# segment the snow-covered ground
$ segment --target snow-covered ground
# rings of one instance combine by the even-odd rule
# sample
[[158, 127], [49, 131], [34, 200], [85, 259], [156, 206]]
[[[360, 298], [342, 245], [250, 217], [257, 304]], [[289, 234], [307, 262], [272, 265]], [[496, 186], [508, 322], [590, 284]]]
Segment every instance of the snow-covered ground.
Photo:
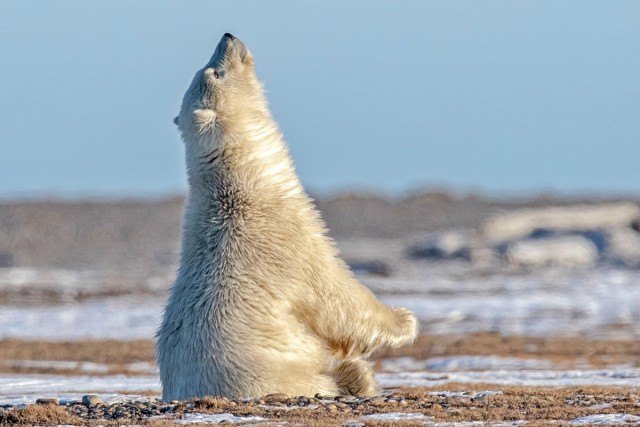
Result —
[[[390, 305], [407, 307], [416, 312], [422, 323], [422, 333], [441, 334], [461, 334], [484, 331], [498, 332], [502, 334], [543, 336], [554, 335], [631, 339], [640, 338], [640, 270], [601, 268], [586, 270], [545, 270], [529, 274], [503, 272], [485, 275], [472, 274], [454, 265], [430, 267], [414, 262], [392, 277], [360, 276], [361, 280]], [[118, 297], [104, 297], [78, 302], [49, 305], [7, 305], [0, 310], [0, 338], [46, 339], [53, 340], [91, 338], [132, 339], [152, 338], [159, 324], [165, 296], [132, 294]], [[54, 282], [48, 286], [64, 286], [64, 282]], [[74, 290], [82, 286], [74, 279]], [[92, 289], [96, 283], [90, 282]]]
[[[514, 335], [557, 336], [640, 339], [640, 270], [605, 267], [585, 270], [560, 270], [548, 269], [529, 273], [502, 271], [481, 274], [454, 262], [437, 264], [404, 261], [393, 265], [391, 277], [360, 275], [360, 279], [388, 304], [407, 307], [416, 312], [421, 321], [423, 333], [456, 335], [485, 331]], [[171, 274], [141, 283], [141, 291], [113, 297], [101, 296], [73, 303], [74, 295], [99, 293], [109, 277], [83, 272], [15, 270], [6, 269], [0, 272], [0, 289], [50, 291], [69, 295], [65, 303], [44, 305], [39, 303], [0, 305], [0, 338], [61, 340], [90, 338], [129, 339], [151, 339], [159, 324]], [[437, 387], [449, 383], [489, 384], [502, 385], [545, 386], [575, 386], [590, 385], [640, 387], [640, 369], [624, 366], [601, 369], [564, 369], [545, 359], [527, 359], [480, 356], [455, 356], [418, 360], [408, 358], [386, 359], [378, 378], [382, 387], [419, 386]], [[0, 374], [0, 405], [32, 403], [39, 397], [55, 397], [63, 400], [78, 400], [85, 393], [97, 393], [108, 402], [146, 398], [135, 393], [147, 392], [160, 393], [160, 383], [152, 366], [130, 367], [141, 374], [136, 376], [104, 375], [107, 367], [100, 364], [50, 361], [43, 354], [43, 360], [1, 362], [18, 368], [41, 367], [81, 370], [86, 375]], [[630, 414], [612, 414], [586, 417], [574, 420], [573, 425], [640, 423], [640, 418]], [[251, 421], [228, 414], [219, 414], [217, 419], [195, 414], [184, 419], [184, 423], [229, 421], [234, 422]], [[419, 414], [409, 420], [425, 425], [471, 426], [479, 423], [435, 424]], [[352, 425], [361, 425], [366, 419], [354, 419]], [[398, 419], [408, 419], [412, 414], [397, 415]], [[519, 420], [505, 425], [523, 425]], [[389, 413], [388, 420], [396, 419]]]
[[[436, 387], [451, 383], [487, 384], [529, 386], [575, 386], [588, 385], [640, 387], [640, 368], [621, 368], [618, 369], [557, 371], [553, 370], [508, 370], [419, 372], [403, 373], [381, 373], [377, 375], [380, 385], [385, 388], [397, 388], [402, 386], [423, 387]], [[125, 375], [97, 376], [85, 375], [73, 376], [32, 374], [0, 374], [0, 405], [9, 404], [34, 403], [38, 397], [54, 397], [64, 400], [80, 400], [82, 395], [90, 392], [99, 394], [108, 402], [125, 400], [137, 392], [148, 391], [160, 393], [160, 383], [157, 375], [124, 376]]]
[[117, 339], [152, 339], [159, 324], [164, 301], [160, 298], [145, 298], [138, 296], [125, 296], [127, 297], [104, 298], [74, 303], [44, 306], [13, 306], [3, 307], [0, 311], [0, 338], [42, 339], [53, 340], [92, 338]]

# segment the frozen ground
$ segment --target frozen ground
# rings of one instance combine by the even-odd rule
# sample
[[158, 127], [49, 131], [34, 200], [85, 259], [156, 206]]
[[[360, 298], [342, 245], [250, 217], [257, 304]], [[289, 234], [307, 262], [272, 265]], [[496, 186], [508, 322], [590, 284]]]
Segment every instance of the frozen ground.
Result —
[[[431, 263], [405, 260], [393, 241], [384, 248], [390, 250], [389, 258], [381, 257], [381, 248], [369, 249], [365, 243], [342, 247], [347, 256], [356, 254], [363, 259], [380, 259], [391, 267], [392, 275], [387, 277], [363, 274], [358, 277], [388, 304], [407, 307], [416, 312], [421, 321], [423, 333], [459, 335], [476, 332], [489, 331], [509, 335], [560, 336], [580, 336], [588, 338], [640, 339], [640, 270], [605, 267], [585, 270], [497, 271], [476, 271], [464, 263], [452, 262]], [[152, 338], [158, 326], [172, 274], [161, 274], [138, 283], [130, 277], [121, 280], [119, 291], [115, 296], [103, 294], [104, 286], [112, 279], [102, 273], [47, 270], [3, 269], [0, 273], [0, 289], [18, 296], [26, 295], [25, 304], [0, 304], [0, 338], [43, 339], [48, 341], [91, 338], [124, 340]], [[455, 356], [416, 360], [409, 358], [386, 359], [380, 364], [379, 383], [386, 388], [405, 386], [443, 387], [450, 383], [491, 384], [496, 387], [486, 393], [499, 392], [501, 386], [599, 386], [640, 387], [640, 368], [621, 366], [604, 369], [565, 369], [543, 358], [537, 359], [502, 358], [491, 356]], [[33, 403], [38, 397], [55, 397], [63, 400], [78, 400], [85, 393], [97, 393], [108, 402], [152, 398], [161, 391], [156, 371], [149, 364], [135, 368], [139, 376], [105, 375], [106, 366], [94, 363], [49, 361], [44, 354], [41, 360], [2, 361], [17, 368], [46, 367], [80, 370], [84, 375], [15, 374], [0, 373], [0, 405]], [[573, 420], [573, 425], [640, 423], [637, 413], [594, 415]], [[423, 425], [476, 426], [482, 423], [436, 423], [421, 414], [375, 414], [378, 420], [407, 420]], [[251, 421], [231, 414], [204, 415], [194, 414], [184, 419], [184, 423], [229, 421], [239, 423]], [[48, 291], [65, 296], [52, 305], [41, 299]], [[351, 425], [361, 425], [366, 419], [356, 418]], [[501, 425], [523, 425], [523, 420]], [[41, 295], [33, 301], [28, 300], [29, 295]]]
[[[453, 264], [427, 268], [424, 264], [413, 262], [391, 277], [360, 276], [361, 280], [390, 305], [407, 307], [416, 312], [422, 322], [422, 332], [433, 334], [462, 334], [484, 331], [491, 331], [509, 335], [549, 336], [554, 335], [630, 339], [640, 338], [640, 270], [601, 268], [587, 270], [546, 270], [530, 274], [502, 272], [480, 275]], [[133, 339], [153, 337], [159, 323], [165, 298], [163, 294], [135, 294], [113, 297], [90, 298], [84, 301], [51, 305], [4, 305], [0, 311], [0, 338], [46, 339], [53, 340], [92, 338]], [[48, 283], [49, 289], [66, 284], [62, 281]], [[74, 279], [74, 288], [82, 287], [82, 283]]]
[[[381, 387], [392, 389], [404, 386], [417, 387], [435, 387], [451, 383], [492, 384], [499, 386], [545, 386], [552, 387], [592, 385], [607, 386], [640, 387], [640, 368], [621, 368], [619, 369], [554, 371], [556, 370], [496, 370], [474, 371], [441, 371], [398, 373], [380, 373], [377, 377]], [[34, 403], [38, 397], [54, 397], [65, 400], [79, 400], [84, 393], [97, 393], [108, 402], [112, 402], [130, 399], [137, 392], [155, 392], [160, 395], [160, 383], [157, 375], [126, 376], [122, 375], [104, 376], [94, 376], [88, 375], [74, 376], [31, 374], [0, 374], [0, 405], [13, 404]]]

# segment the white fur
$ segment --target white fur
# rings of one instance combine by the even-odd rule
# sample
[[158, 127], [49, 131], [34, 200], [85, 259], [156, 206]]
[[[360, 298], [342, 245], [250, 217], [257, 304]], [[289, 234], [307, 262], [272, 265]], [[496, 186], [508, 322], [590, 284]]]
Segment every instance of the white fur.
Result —
[[377, 389], [370, 366], [362, 360], [382, 344], [394, 347], [411, 342], [417, 334], [416, 317], [406, 309], [389, 309], [357, 281], [339, 257], [313, 204], [302, 188], [282, 137], [268, 110], [261, 86], [255, 77], [253, 59], [240, 40], [224, 36], [207, 66], [198, 72], [184, 98], [178, 122], [185, 143], [190, 189], [184, 222], [181, 264], [157, 337], [157, 351], [164, 400], [184, 399], [207, 395], [219, 395], [237, 398], [261, 396], [271, 393], [294, 395], [374, 394]]

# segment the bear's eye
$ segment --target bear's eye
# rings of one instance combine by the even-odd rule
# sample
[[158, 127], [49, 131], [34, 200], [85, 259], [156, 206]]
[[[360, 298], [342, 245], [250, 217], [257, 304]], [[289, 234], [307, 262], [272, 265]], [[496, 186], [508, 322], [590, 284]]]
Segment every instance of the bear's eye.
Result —
[[225, 71], [216, 69], [217, 68], [209, 67], [211, 68], [206, 68], [204, 71], [204, 76], [202, 76], [206, 79], [220, 79], [224, 77], [225, 73]]

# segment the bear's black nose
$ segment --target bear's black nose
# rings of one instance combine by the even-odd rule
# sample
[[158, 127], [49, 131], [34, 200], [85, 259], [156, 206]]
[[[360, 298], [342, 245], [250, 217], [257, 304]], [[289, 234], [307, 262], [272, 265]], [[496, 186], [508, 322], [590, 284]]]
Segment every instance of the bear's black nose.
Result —
[[224, 36], [232, 40], [234, 40], [236, 37], [229, 33], [225, 33]]

